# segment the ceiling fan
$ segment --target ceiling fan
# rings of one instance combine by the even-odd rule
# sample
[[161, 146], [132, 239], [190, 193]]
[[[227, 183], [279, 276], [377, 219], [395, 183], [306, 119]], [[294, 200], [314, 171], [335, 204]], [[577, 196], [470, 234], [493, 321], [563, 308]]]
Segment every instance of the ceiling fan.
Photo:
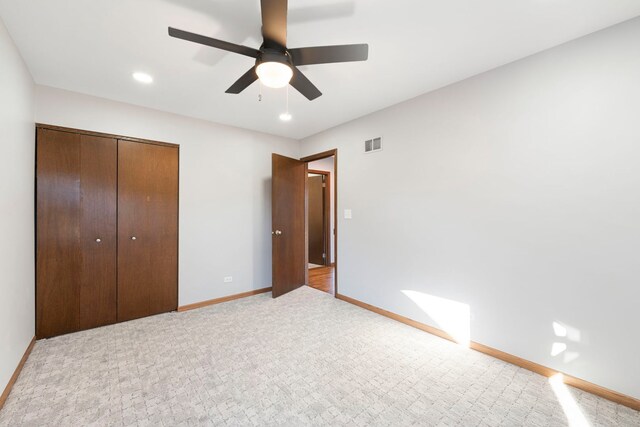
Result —
[[368, 44], [359, 44], [310, 47], [289, 49], [286, 44], [287, 34], [287, 16], [288, 0], [261, 0], [262, 26], [263, 43], [259, 50], [244, 46], [169, 27], [169, 36], [255, 58], [255, 65], [243, 75], [225, 92], [237, 95], [258, 79], [267, 87], [280, 88], [290, 84], [309, 100], [313, 100], [323, 95], [296, 66], [305, 65], [359, 61], [365, 61], [368, 57]]

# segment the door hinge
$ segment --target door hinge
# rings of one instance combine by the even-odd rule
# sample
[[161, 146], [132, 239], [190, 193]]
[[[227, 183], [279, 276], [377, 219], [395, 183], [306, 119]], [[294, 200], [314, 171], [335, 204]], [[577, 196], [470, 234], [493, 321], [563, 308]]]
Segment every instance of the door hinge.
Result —
[[326, 183], [323, 183], [322, 186], [324, 189], [326, 187]]
[[323, 259], [326, 259], [326, 253], [323, 253], [322, 256]]

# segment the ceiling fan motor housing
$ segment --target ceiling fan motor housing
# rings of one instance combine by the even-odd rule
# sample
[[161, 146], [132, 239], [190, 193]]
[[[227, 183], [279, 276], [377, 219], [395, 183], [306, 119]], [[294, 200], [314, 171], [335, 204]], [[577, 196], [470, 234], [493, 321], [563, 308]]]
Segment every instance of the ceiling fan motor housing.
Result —
[[276, 62], [281, 63], [293, 68], [293, 64], [290, 56], [287, 51], [282, 51], [274, 49], [266, 48], [262, 47], [260, 50], [261, 54], [256, 60], [256, 67], [262, 63], [271, 62]]

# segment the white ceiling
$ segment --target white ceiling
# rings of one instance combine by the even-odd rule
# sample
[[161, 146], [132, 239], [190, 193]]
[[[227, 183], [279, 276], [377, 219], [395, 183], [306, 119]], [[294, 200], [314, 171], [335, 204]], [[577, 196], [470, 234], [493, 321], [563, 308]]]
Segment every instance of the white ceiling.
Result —
[[[285, 108], [285, 90], [263, 90], [263, 102], [258, 102], [258, 83], [238, 95], [224, 94], [225, 90], [254, 63], [252, 59], [171, 38], [166, 34], [169, 25], [190, 31], [258, 48], [261, 42], [259, 0], [0, 0], [0, 14], [21, 52], [37, 83], [236, 126], [299, 139], [410, 98], [640, 15], [640, 0], [289, 0], [288, 47], [357, 43], [369, 43], [370, 53], [368, 62], [306, 66], [300, 68], [325, 95], [311, 102], [290, 87], [291, 122], [283, 123], [277, 118]], [[139, 70], [152, 74], [156, 81], [147, 87], [132, 80], [131, 73]]]

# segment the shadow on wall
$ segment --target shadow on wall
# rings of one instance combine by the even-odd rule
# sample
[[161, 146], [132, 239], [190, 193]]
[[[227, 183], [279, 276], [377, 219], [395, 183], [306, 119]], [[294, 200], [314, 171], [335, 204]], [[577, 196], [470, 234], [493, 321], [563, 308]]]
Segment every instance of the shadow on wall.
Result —
[[448, 334], [460, 345], [468, 348], [470, 345], [470, 324], [471, 318], [470, 305], [416, 291], [406, 290], [401, 291], [407, 296], [434, 321], [438, 324], [438, 326]]

